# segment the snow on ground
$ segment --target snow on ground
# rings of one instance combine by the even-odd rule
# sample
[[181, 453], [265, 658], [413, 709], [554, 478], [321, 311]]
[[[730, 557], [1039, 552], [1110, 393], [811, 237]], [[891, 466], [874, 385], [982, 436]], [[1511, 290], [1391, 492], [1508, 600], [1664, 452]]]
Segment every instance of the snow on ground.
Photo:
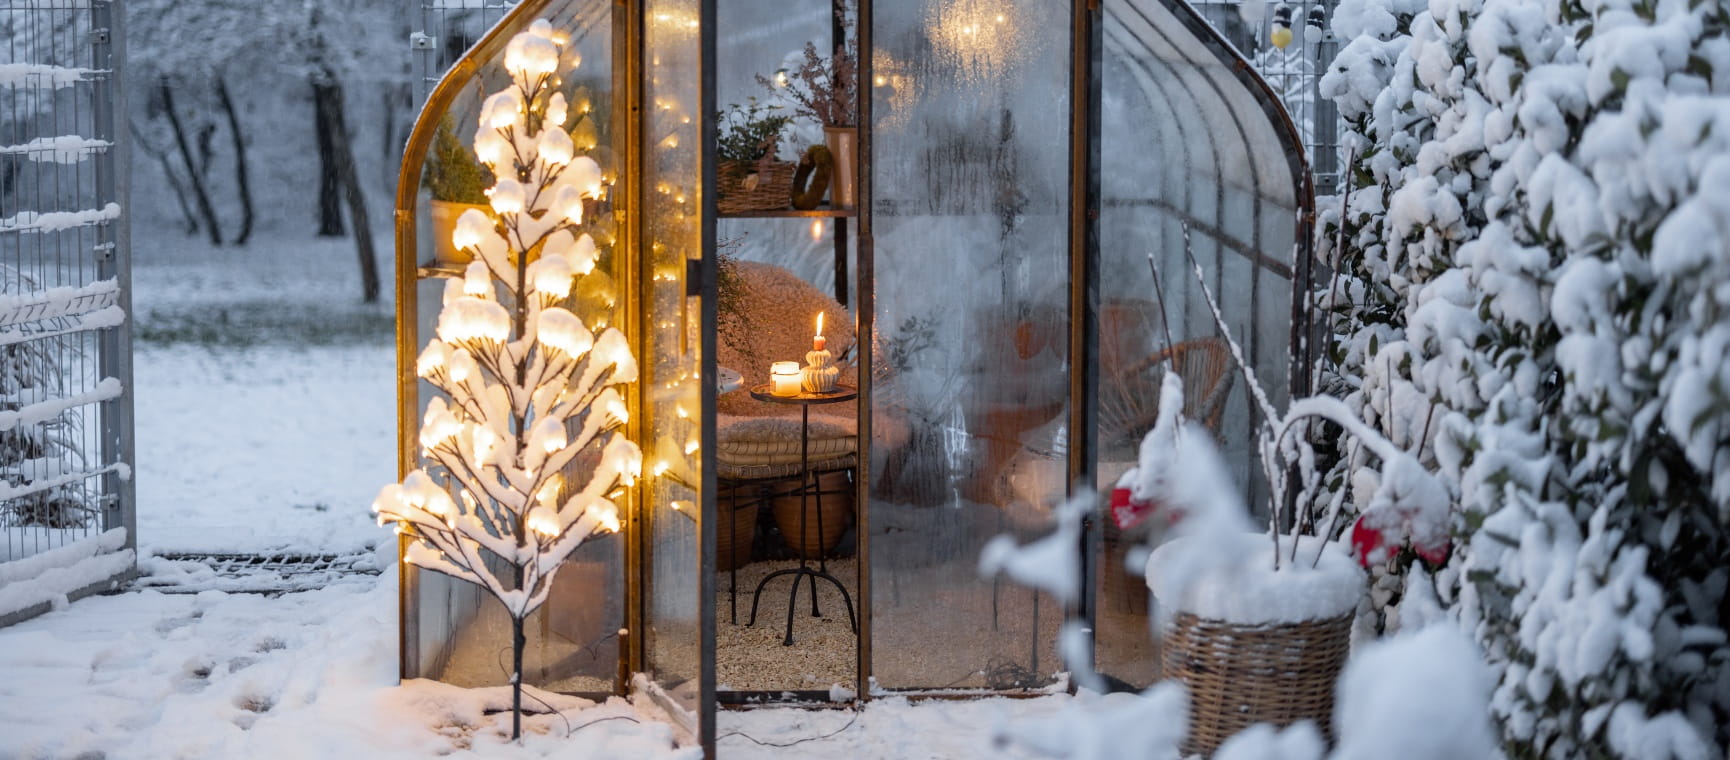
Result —
[[[527, 717], [523, 747], [508, 744], [509, 713], [486, 714], [509, 703], [506, 690], [463, 690], [426, 681], [396, 686], [396, 575], [388, 571], [376, 586], [341, 586], [275, 597], [207, 591], [196, 595], [166, 595], [148, 591], [87, 599], [0, 632], [0, 726], [0, 759], [57, 758], [321, 758], [528, 757], [661, 759], [697, 757], [692, 751], [673, 748], [673, 730], [618, 699], [596, 707], [573, 699], [560, 704], [565, 714]], [[721, 756], [782, 759], [1030, 757], [1023, 751], [990, 749], [996, 729], [1054, 714], [1073, 699], [1056, 696], [1028, 700], [938, 701], [911, 705], [903, 699], [884, 699], [859, 712], [781, 708], [719, 714]]]
[[142, 346], [136, 356], [137, 478], [140, 544], [147, 549], [252, 551], [283, 548], [342, 550], [377, 541], [390, 533], [375, 524], [369, 511], [372, 496], [395, 475], [394, 357], [387, 346], [329, 346], [311, 349], [274, 345], [216, 351], [200, 345]]
[[[374, 543], [389, 533], [375, 526], [369, 508], [373, 495], [395, 476], [394, 315], [387, 286], [382, 304], [361, 304], [353, 241], [289, 235], [264, 236], [245, 248], [211, 248], [205, 241], [149, 227], [137, 236], [134, 280], [137, 479], [140, 545], [148, 551], [343, 551]], [[381, 244], [381, 279], [391, 282], [390, 247]]]

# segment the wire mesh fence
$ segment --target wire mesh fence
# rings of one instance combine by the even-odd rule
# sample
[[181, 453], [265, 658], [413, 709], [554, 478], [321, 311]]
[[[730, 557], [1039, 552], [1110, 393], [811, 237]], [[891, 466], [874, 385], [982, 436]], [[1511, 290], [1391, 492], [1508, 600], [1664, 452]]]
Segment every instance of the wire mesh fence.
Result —
[[1199, 0], [1193, 4], [1235, 46], [1275, 91], [1302, 136], [1306, 151], [1306, 162], [1312, 172], [1318, 196], [1336, 193], [1341, 169], [1338, 112], [1333, 103], [1320, 96], [1320, 78], [1338, 50], [1338, 41], [1330, 28], [1336, 0], [1278, 3], [1255, 0]]
[[[0, 65], [0, 601], [22, 599], [7, 587], [90, 556], [122, 554], [135, 543], [131, 477], [131, 431], [128, 249], [122, 212], [123, 164], [114, 123], [122, 93], [117, 82], [122, 59], [115, 3], [103, 0], [10, 0], [0, 4], [0, 42], [8, 53]], [[88, 587], [103, 573], [66, 574]], [[107, 562], [100, 567], [130, 571], [130, 554], [124, 563]], [[0, 623], [18, 611], [0, 603]]]
[[472, 45], [516, 5], [514, 0], [422, 0], [418, 4], [420, 19], [419, 30], [411, 35], [411, 48], [414, 54], [417, 78], [416, 103], [422, 102], [443, 75], [463, 54]]

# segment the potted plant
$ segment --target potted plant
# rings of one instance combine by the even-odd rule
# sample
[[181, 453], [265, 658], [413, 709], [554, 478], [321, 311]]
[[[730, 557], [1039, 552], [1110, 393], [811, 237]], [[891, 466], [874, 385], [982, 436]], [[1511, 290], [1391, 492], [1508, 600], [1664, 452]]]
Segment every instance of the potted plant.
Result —
[[493, 184], [492, 174], [479, 160], [475, 153], [457, 137], [451, 117], [447, 117], [440, 122], [423, 169], [422, 183], [431, 193], [430, 215], [436, 262], [447, 264], [467, 264], [471, 257], [452, 243], [457, 218], [470, 208], [491, 214], [485, 190]]
[[[1179, 537], [1155, 549], [1146, 564], [1147, 583], [1160, 607], [1163, 676], [1185, 682], [1193, 698], [1185, 753], [1209, 754], [1238, 730], [1260, 721], [1285, 725], [1310, 719], [1326, 733], [1331, 726], [1334, 686], [1350, 647], [1352, 618], [1365, 592], [1365, 576], [1352, 552], [1336, 538], [1349, 489], [1360, 506], [1359, 533], [1374, 533], [1376, 548], [1409, 542], [1421, 552], [1445, 543], [1451, 517], [1451, 495], [1414, 453], [1402, 449], [1357, 417], [1343, 401], [1326, 395], [1295, 399], [1281, 413], [1272, 405], [1220, 315], [1218, 305], [1196, 265], [1199, 289], [1260, 416], [1259, 460], [1271, 492], [1269, 530], [1254, 532], [1206, 429], [1184, 419], [1184, 382], [1175, 372], [1167, 372], [1159, 394], [1158, 420], [1141, 445], [1137, 467], [1125, 474], [1111, 500], [1111, 519], [1124, 529], [1144, 520], [1171, 524]], [[1325, 516], [1313, 513], [1314, 498], [1325, 488], [1312, 441], [1323, 421], [1338, 426], [1352, 449], [1346, 461], [1361, 464], [1333, 494]], [[1360, 463], [1378, 461], [1373, 469]]]
[[784, 209], [791, 203], [794, 164], [776, 160], [782, 133], [791, 119], [779, 106], [760, 104], [753, 98], [743, 105], [734, 104], [717, 114], [717, 180], [719, 187], [718, 210], [723, 213]]
[[792, 101], [797, 116], [814, 120], [823, 127], [826, 146], [834, 165], [831, 196], [832, 204], [838, 208], [852, 208], [856, 202], [857, 176], [858, 81], [857, 54], [853, 39], [848, 39], [829, 57], [820, 56], [814, 43], [806, 42], [801, 60], [795, 68], [779, 72], [774, 80], [758, 75], [756, 81], [773, 92], [783, 94]]

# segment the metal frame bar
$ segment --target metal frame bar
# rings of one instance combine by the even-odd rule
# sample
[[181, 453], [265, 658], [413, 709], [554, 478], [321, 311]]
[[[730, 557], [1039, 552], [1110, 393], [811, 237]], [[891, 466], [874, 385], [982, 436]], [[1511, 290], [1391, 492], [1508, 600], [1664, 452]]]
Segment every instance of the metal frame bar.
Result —
[[[653, 303], [653, 294], [642, 290], [653, 286], [653, 278], [644, 274], [654, 263], [641, 253], [649, 195], [644, 177], [648, 110], [644, 110], [645, 90], [641, 75], [645, 71], [647, 3], [634, 3], [626, 7], [622, 25], [615, 19], [615, 41], [622, 34], [624, 47], [613, 49], [614, 65], [611, 72], [616, 94], [622, 91], [625, 108], [614, 108], [614, 112], [628, 114], [624, 121], [624, 161], [619, 180], [630, 184], [620, 190], [631, 199], [628, 223], [620, 226], [615, 256], [624, 251], [624, 260], [616, 269], [620, 276], [621, 322], [637, 356], [642, 358], [639, 380], [627, 391], [631, 408], [638, 410], [627, 423], [627, 436], [641, 442], [643, 423], [649, 409], [647, 387], [652, 362], [647, 361], [649, 340], [643, 330], [640, 303]], [[655, 530], [653, 516], [645, 513], [642, 500], [634, 498], [629, 506], [625, 547], [625, 632], [616, 691], [628, 694], [629, 673], [646, 672], [649, 650], [645, 586], [651, 581], [645, 568], [652, 550]]]
[[873, 369], [875, 337], [875, 286], [872, 137], [873, 100], [874, 0], [857, 0], [857, 107], [858, 133], [856, 141], [857, 161], [855, 173], [857, 220], [857, 321], [855, 333], [858, 344], [858, 387], [856, 434], [860, 449], [857, 467], [855, 508], [856, 568], [858, 607], [856, 646], [856, 688], [861, 700], [870, 699], [872, 677], [873, 607], [870, 530], [871, 520], [871, 459], [869, 452], [872, 440]]
[[[130, 220], [129, 185], [129, 133], [117, 124], [127, 111], [126, 91], [120, 80], [125, 67], [124, 13], [116, 13], [112, 0], [91, 3], [92, 30], [108, 29], [108, 39], [96, 43], [92, 58], [96, 68], [109, 70], [111, 74], [97, 85], [94, 119], [96, 137], [111, 142], [106, 159], [97, 156], [95, 165], [98, 194], [119, 203], [123, 211], [120, 217], [97, 229], [98, 242], [112, 247], [97, 255], [98, 278], [115, 280], [119, 288], [117, 304], [129, 318], [125, 324], [102, 332], [98, 366], [100, 376], [117, 378], [125, 392], [104, 404], [102, 444], [104, 461], [135, 463], [134, 391], [132, 333], [133, 315]], [[125, 550], [137, 549], [137, 520], [135, 478], [111, 473], [105, 476], [108, 491], [117, 497], [109, 512], [107, 526], [126, 528]]]
[[[1071, 0], [1071, 52], [1069, 154], [1070, 357], [1071, 365], [1068, 462], [1068, 494], [1073, 498], [1078, 488], [1096, 488], [1098, 423], [1099, 345], [1098, 333], [1100, 249], [1099, 231], [1100, 201], [1100, 117], [1102, 82], [1102, 15], [1098, 0]], [[1103, 531], [1093, 529], [1093, 519], [1085, 520], [1081, 538], [1082, 594], [1065, 612], [1067, 618], [1083, 620], [1088, 631], [1094, 630], [1094, 579]], [[1094, 671], [1094, 652], [1089, 647], [1087, 671]]]
[[[701, 360], [701, 491], [699, 557], [700, 628], [699, 701], [699, 742], [706, 758], [716, 758], [716, 605], [717, 503], [716, 420], [717, 384], [717, 331], [706, 328], [718, 322], [718, 271], [716, 249], [717, 216], [715, 187], [717, 122], [711, 118], [701, 118], [699, 127], [701, 144], [700, 179], [697, 191], [701, 200], [700, 241], [702, 256], [698, 266], [701, 320], [700, 341]], [[699, 0], [700, 78], [698, 113], [706, 116], [716, 112], [716, 0]]]

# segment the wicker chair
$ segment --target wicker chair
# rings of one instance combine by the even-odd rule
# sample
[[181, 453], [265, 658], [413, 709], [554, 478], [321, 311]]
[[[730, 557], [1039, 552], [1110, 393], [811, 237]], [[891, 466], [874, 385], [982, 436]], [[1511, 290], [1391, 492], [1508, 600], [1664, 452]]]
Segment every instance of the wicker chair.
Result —
[[1219, 338], [1202, 338], [1180, 342], [1121, 367], [1104, 366], [1100, 401], [1102, 425], [1136, 440], [1155, 424], [1158, 411], [1158, 394], [1164, 369], [1168, 365], [1175, 367], [1184, 384], [1184, 416], [1217, 432], [1232, 382], [1232, 360], [1228, 345]]

